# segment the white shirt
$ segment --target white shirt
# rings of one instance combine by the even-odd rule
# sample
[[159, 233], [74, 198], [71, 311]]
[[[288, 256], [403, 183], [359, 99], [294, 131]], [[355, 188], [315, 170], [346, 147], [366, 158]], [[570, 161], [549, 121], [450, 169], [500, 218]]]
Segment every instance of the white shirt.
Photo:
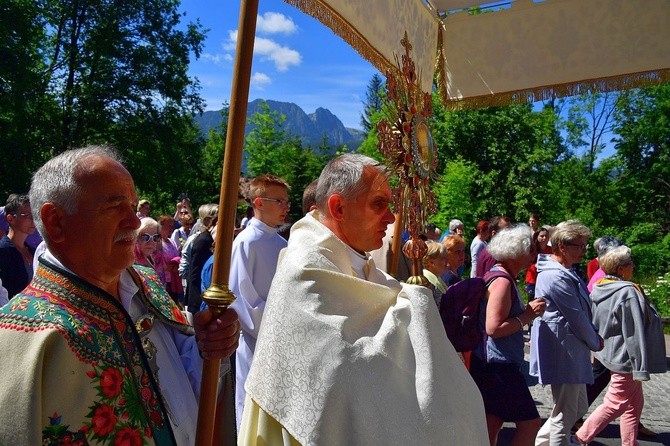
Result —
[[245, 395], [244, 386], [253, 358], [259, 330], [265, 307], [268, 294], [277, 266], [277, 262], [280, 251], [287, 246], [286, 240], [277, 234], [277, 228], [273, 228], [253, 217], [248, 223], [246, 228], [234, 239], [232, 247], [229, 283], [230, 289], [237, 298], [231, 307], [238, 313], [241, 329], [241, 336], [238, 348], [236, 352], [236, 413], [238, 430], [240, 425], [244, 405]]

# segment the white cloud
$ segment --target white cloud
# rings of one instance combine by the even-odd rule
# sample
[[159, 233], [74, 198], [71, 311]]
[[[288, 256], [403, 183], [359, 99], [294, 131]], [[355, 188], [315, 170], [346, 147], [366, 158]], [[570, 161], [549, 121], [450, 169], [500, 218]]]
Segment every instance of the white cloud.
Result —
[[220, 54], [203, 53], [202, 55], [202, 59], [206, 60], [215, 64], [216, 65], [221, 65], [224, 60], [227, 60], [226, 55]]
[[[274, 63], [277, 70], [281, 72], [287, 71], [290, 67], [300, 65], [302, 58], [299, 52], [291, 48], [281, 45], [273, 40], [256, 36], [254, 47], [254, 53], [264, 59], [270, 60]], [[223, 44], [223, 48], [228, 51], [235, 51], [238, 34], [237, 30], [229, 31], [229, 40]]]
[[236, 44], [238, 35], [238, 31], [236, 30], [229, 30], [228, 33], [228, 41], [222, 43], [222, 46], [224, 50], [229, 51], [233, 51], [233, 53], [236, 49]]
[[255, 53], [272, 61], [273, 61], [278, 71], [282, 72], [288, 70], [290, 66], [295, 65], [295, 66], [300, 65], [302, 58], [299, 52], [288, 47], [281, 45], [270, 39], [257, 37], [255, 41]]
[[272, 12], [268, 12], [263, 15], [259, 15], [257, 19], [257, 32], [266, 33], [270, 34], [275, 33], [291, 34], [297, 31], [297, 27], [291, 18], [287, 17], [280, 13]]
[[255, 88], [260, 89], [258, 90], [263, 90], [265, 85], [272, 83], [272, 79], [264, 73], [258, 72], [254, 72], [251, 77], [251, 85]]

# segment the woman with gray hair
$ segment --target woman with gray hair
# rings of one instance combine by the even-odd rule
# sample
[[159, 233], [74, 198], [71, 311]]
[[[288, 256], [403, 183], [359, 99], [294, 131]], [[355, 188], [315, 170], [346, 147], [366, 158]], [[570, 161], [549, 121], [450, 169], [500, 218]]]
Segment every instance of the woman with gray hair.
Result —
[[603, 341], [591, 321], [591, 303], [585, 284], [571, 267], [582, 261], [591, 232], [588, 227], [575, 220], [568, 220], [557, 225], [550, 236], [552, 255], [540, 255], [537, 264], [538, 273], [535, 295], [543, 297], [547, 304], [545, 313], [531, 328], [530, 374], [537, 377], [541, 385], [551, 385], [553, 408], [549, 417], [538, 433], [535, 446], [570, 446], [570, 428], [588, 409], [586, 385], [593, 382], [591, 363], [591, 351], [600, 351], [603, 346]]
[[[603, 278], [606, 274], [599, 265], [599, 258], [601, 257], [611, 249], [623, 245], [623, 242], [616, 238], [611, 236], [605, 236], [597, 239], [593, 245], [596, 252], [597, 256], [594, 260], [595, 260], [597, 268], [589, 278], [589, 281], [587, 285], [587, 291], [591, 292], [596, 282]], [[592, 269], [593, 266], [591, 262], [588, 262]], [[588, 275], [588, 268], [587, 273]]]
[[599, 258], [599, 263], [606, 276], [595, 284], [591, 297], [593, 304], [593, 321], [604, 340], [604, 349], [594, 355], [611, 373], [610, 384], [602, 404], [590, 415], [575, 435], [580, 444], [587, 444], [613, 420], [620, 417], [620, 432], [623, 446], [637, 445], [638, 425], [644, 404], [642, 381], [650, 380], [650, 373], [664, 373], [667, 369], [665, 355], [663, 331], [659, 315], [647, 300], [639, 286], [630, 281], [634, 267], [630, 249], [626, 246], [613, 247]]
[[531, 231], [527, 225], [523, 224], [501, 230], [488, 246], [489, 253], [498, 261], [484, 277], [488, 287], [485, 322], [486, 342], [483, 348], [474, 350], [470, 364], [471, 375], [481, 392], [484, 401], [489, 440], [492, 446], [496, 444], [499, 432], [504, 422], [513, 422], [517, 425], [513, 441], [514, 445], [532, 445], [540, 425], [540, 417], [521, 370], [524, 360], [524, 350], [523, 327], [545, 311], [545, 302], [541, 299], [534, 300], [524, 307], [515, 279], [519, 272], [527, 268], [534, 259], [536, 254]]
[[190, 244], [190, 250], [188, 253], [188, 284], [186, 292], [187, 296], [187, 307], [190, 312], [195, 313], [200, 309], [202, 303], [201, 292], [201, 273], [204, 265], [211, 255], [214, 239], [210, 231], [217, 224], [219, 206], [216, 204], [213, 203], [204, 205], [199, 208], [199, 213], [202, 223], [197, 234]]
[[436, 303], [439, 307], [442, 296], [447, 291], [447, 285], [440, 276], [447, 268], [447, 249], [442, 243], [429, 241], [427, 244], [427, 251], [422, 260], [423, 264], [423, 275], [426, 277], [433, 287], [433, 296]]

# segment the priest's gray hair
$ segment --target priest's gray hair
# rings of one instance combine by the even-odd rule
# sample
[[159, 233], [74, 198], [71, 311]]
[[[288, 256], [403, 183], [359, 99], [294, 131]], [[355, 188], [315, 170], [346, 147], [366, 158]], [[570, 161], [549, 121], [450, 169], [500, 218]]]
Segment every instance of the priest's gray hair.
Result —
[[492, 238], [487, 247], [489, 254], [497, 260], [501, 262], [519, 258], [520, 256], [529, 254], [531, 250], [531, 246], [533, 242], [533, 234], [529, 226], [525, 224], [518, 224], [511, 227], [505, 228], [501, 230]]
[[325, 209], [328, 198], [334, 194], [338, 194], [347, 200], [354, 199], [368, 187], [362, 180], [363, 171], [368, 167], [372, 167], [376, 169], [380, 175], [388, 175], [385, 166], [379, 162], [371, 158], [361, 154], [348, 153], [333, 159], [325, 166], [319, 177], [316, 193], [316, 203], [319, 209]]
[[66, 151], [49, 160], [33, 174], [32, 181], [29, 193], [31, 208], [35, 225], [44, 239], [48, 238], [41, 216], [40, 210], [45, 203], [52, 203], [65, 211], [69, 216], [76, 212], [79, 199], [82, 191], [80, 185], [76, 183], [77, 173], [86, 168], [85, 159], [94, 156], [109, 157], [123, 165], [122, 159], [118, 152], [111, 146], [91, 145], [85, 147]]

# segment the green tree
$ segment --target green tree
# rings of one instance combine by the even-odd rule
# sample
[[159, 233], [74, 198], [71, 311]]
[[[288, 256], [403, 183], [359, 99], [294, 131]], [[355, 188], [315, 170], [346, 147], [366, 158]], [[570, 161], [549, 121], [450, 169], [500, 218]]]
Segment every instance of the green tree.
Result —
[[613, 116], [620, 94], [616, 92], [609, 92], [605, 93], [586, 93], [582, 95], [569, 98], [569, 106], [567, 118], [563, 124], [566, 131], [566, 143], [576, 151], [583, 151], [589, 172], [593, 172], [598, 157], [603, 151], [608, 143], [606, 139], [612, 130]]
[[381, 111], [383, 105], [384, 89], [385, 84], [381, 76], [376, 72], [372, 77], [368, 84], [365, 96], [367, 98], [363, 103], [364, 107], [361, 116], [361, 125], [364, 131], [369, 133], [374, 127], [373, 115]]
[[192, 183], [199, 173], [196, 169], [203, 143], [190, 117], [202, 108], [197, 81], [187, 75], [190, 55], [199, 56], [205, 35], [199, 23], [182, 24], [183, 14], [178, 11], [179, 0], [148, 2], [137, 0], [114, 2], [99, 0], [41, 0], [34, 2], [20, 0], [0, 5], [0, 31], [3, 66], [1, 70], [0, 128], [1, 132], [0, 143], [16, 162], [11, 175], [2, 175], [5, 190], [14, 189], [16, 184], [27, 183], [30, 172], [47, 158], [69, 148], [95, 143], [112, 143], [125, 155], [140, 192], [153, 200], [174, 202], [173, 194]]
[[250, 117], [249, 122], [253, 127], [245, 140], [245, 150], [247, 157], [247, 171], [250, 177], [268, 173], [281, 177], [288, 182], [291, 187], [289, 198], [293, 204], [290, 213], [291, 217], [294, 221], [302, 216], [301, 208], [302, 194], [305, 187], [319, 175], [328, 158], [327, 150], [330, 150], [327, 139], [323, 139], [316, 151], [311, 148], [303, 148], [299, 138], [289, 134], [283, 129], [285, 116], [270, 109], [266, 102], [259, 105], [259, 110]]
[[615, 141], [616, 152], [623, 164], [619, 180], [628, 198], [628, 213], [638, 221], [659, 223], [666, 232], [670, 229], [670, 157], [670, 84], [627, 92], [622, 95], [615, 113], [615, 131], [619, 136]]
[[271, 173], [285, 179], [290, 170], [289, 165], [301, 144], [299, 140], [288, 135], [283, 127], [286, 117], [280, 113], [272, 110], [264, 100], [259, 106], [259, 110], [247, 120], [252, 129], [245, 138], [244, 149], [246, 153], [246, 163], [248, 175], [253, 177], [266, 173]]
[[0, 196], [2, 201], [11, 192], [26, 192], [29, 186], [31, 173], [44, 162], [50, 153], [55, 136], [53, 124], [57, 109], [57, 102], [48, 95], [48, 89], [43, 80], [45, 65], [42, 49], [46, 34], [44, 18], [38, 15], [42, 7], [42, 2], [30, 0], [17, 0], [0, 3], [0, 77], [0, 150], [3, 154], [4, 161], [0, 164]]
[[370, 117], [370, 123], [372, 127], [367, 133], [366, 138], [361, 144], [357, 150], [357, 152], [368, 156], [381, 162], [384, 158], [378, 148], [378, 137], [376, 129], [376, 124], [383, 118], [382, 111], [373, 113]]
[[477, 222], [487, 211], [487, 206], [481, 199], [477, 198], [478, 193], [484, 186], [482, 182], [483, 177], [475, 163], [457, 157], [456, 159], [447, 161], [439, 178], [435, 183], [433, 189], [436, 196], [438, 211], [435, 217], [430, 220], [443, 230], [448, 228], [449, 221], [454, 218], [460, 219], [464, 224], [465, 228], [474, 228]]
[[188, 23], [185, 30], [179, 29], [183, 14], [178, 12], [179, 0], [149, 2], [138, 0], [111, 2], [100, 0], [68, 0], [57, 2], [48, 1], [40, 14], [44, 16], [48, 32], [44, 53], [48, 66], [44, 77], [62, 105], [58, 149], [63, 150], [105, 136], [110, 124], [131, 125], [137, 119], [170, 117], [166, 110], [187, 114], [201, 111], [202, 101], [197, 92], [197, 81], [188, 77], [187, 72], [190, 54], [199, 57], [205, 35], [199, 23]]
[[[524, 221], [530, 211], [542, 211], [544, 199], [542, 189], [547, 174], [566, 153], [556, 126], [557, 116], [550, 106], [539, 112], [533, 112], [531, 105], [516, 105], [478, 110], [447, 111], [434, 99], [433, 135], [437, 146], [440, 163], [447, 163], [451, 160], [462, 159], [474, 164], [480, 173], [480, 188], [474, 192], [474, 198], [486, 204], [485, 213], [474, 218], [487, 218], [497, 214], [505, 214], [518, 221]], [[461, 218], [457, 214], [446, 218]]]
[[205, 146], [202, 153], [202, 171], [204, 175], [201, 184], [204, 196], [200, 202], [219, 202], [221, 184], [223, 163], [225, 152], [225, 147], [229, 113], [229, 106], [225, 104], [221, 111], [222, 119], [221, 125], [216, 128], [209, 130]]

